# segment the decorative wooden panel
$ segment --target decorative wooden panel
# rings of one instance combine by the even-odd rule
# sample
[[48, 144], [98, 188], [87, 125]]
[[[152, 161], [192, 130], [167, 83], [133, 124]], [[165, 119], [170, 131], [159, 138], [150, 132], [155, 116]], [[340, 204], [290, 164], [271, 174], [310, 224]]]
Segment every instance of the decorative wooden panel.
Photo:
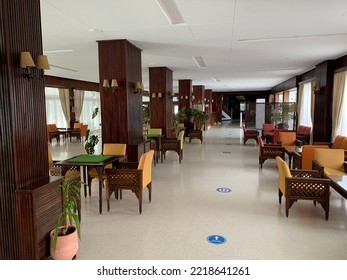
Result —
[[[178, 83], [179, 81], [178, 87], [179, 85], [179, 97], [178, 95], [179, 101], [179, 107], [180, 111], [183, 107], [187, 108], [190, 108], [191, 106], [192, 88], [193, 90], [192, 84], [192, 80], [179, 80]], [[186, 98], [187, 96], [187, 100]]]
[[50, 257], [50, 238], [49, 234], [51, 230], [55, 228], [56, 218], [62, 210], [62, 204], [61, 189], [59, 186], [62, 180], [57, 177], [51, 177], [49, 181], [43, 181], [31, 186], [21, 189], [16, 192], [17, 202], [17, 209], [19, 249], [19, 259], [44, 259]]

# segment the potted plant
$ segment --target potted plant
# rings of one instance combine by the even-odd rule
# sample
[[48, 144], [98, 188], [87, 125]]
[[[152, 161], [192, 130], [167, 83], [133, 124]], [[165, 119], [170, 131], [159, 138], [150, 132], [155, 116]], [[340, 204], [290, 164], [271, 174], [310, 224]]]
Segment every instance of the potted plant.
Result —
[[272, 119], [274, 122], [276, 126], [276, 128], [281, 129], [288, 129], [289, 126], [288, 123], [291, 116], [290, 113], [290, 106], [287, 104], [278, 104], [280, 105], [276, 108], [273, 108], [271, 114], [272, 112]]
[[78, 250], [78, 240], [80, 237], [80, 222], [78, 214], [79, 206], [78, 208], [80, 197], [80, 188], [81, 182], [79, 181], [79, 177], [74, 177], [69, 179], [62, 178], [62, 182], [60, 186], [62, 191], [62, 212], [58, 216], [56, 220], [56, 227], [50, 233], [50, 239], [51, 243], [50, 248], [50, 252], [53, 259], [60, 260], [69, 260], [73, 259], [76, 255]]
[[[95, 152], [95, 147], [98, 143], [99, 142], [99, 138], [98, 135], [90, 135], [90, 129], [88, 129], [86, 133], [85, 140], [85, 149], [87, 153], [93, 155]], [[96, 107], [93, 112], [92, 115], [92, 119], [94, 119], [97, 115], [99, 111], [98, 107]]]

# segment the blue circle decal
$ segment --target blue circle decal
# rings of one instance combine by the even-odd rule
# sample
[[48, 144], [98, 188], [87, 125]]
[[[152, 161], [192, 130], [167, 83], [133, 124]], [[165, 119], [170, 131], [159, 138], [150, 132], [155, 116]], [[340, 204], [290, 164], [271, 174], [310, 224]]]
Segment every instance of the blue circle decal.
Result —
[[218, 192], [227, 193], [231, 192], [231, 189], [229, 188], [224, 187], [221, 187], [217, 188], [217, 190]]
[[226, 243], [227, 239], [224, 237], [220, 235], [211, 235], [207, 237], [207, 241], [212, 244], [219, 245]]

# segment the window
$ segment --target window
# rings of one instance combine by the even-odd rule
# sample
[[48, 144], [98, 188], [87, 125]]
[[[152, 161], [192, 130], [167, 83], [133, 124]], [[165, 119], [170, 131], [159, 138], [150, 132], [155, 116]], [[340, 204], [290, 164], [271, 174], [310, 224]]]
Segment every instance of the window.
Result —
[[70, 127], [70, 124], [67, 124], [64, 116], [63, 113], [60, 101], [58, 89], [54, 88], [46, 87], [45, 90], [46, 115], [47, 123], [47, 124], [52, 123], [56, 123], [57, 127], [64, 128]]
[[[89, 91], [84, 91], [84, 97], [82, 110], [80, 118], [80, 122], [84, 124], [88, 124], [88, 130], [89, 128], [91, 132], [97, 131], [96, 130], [100, 129], [101, 119], [101, 113], [100, 108], [101, 110], [100, 101], [100, 96], [99, 92]], [[99, 112], [97, 115], [94, 119], [92, 119], [92, 115], [95, 108], [99, 108]]]

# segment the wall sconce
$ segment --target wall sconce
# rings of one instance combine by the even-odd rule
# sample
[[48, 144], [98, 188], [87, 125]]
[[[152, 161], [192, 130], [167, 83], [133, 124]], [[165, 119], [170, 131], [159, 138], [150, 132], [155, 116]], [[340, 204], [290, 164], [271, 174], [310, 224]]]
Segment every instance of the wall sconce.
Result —
[[143, 83], [138, 81], [138, 82], [135, 83], [134, 89], [134, 93], [140, 93], [144, 90], [144, 86]]
[[162, 98], [162, 93], [160, 91], [157, 95], [157, 98]]
[[[21, 52], [20, 57], [20, 68], [23, 68], [24, 70], [23, 76], [29, 80], [34, 78], [43, 79], [44, 77], [44, 70], [48, 70], [50, 69], [48, 61], [47, 56], [43, 55], [39, 55], [37, 61], [36, 66], [35, 64], [30, 53], [31, 52], [24, 51], [26, 52]], [[36, 69], [40, 70], [40, 71], [39, 75], [33, 73], [31, 70]]]
[[316, 85], [314, 87], [313, 85], [312, 92], [314, 94], [318, 94], [320, 91], [320, 86]]
[[193, 95], [192, 94], [191, 100], [194, 101], [195, 100], [195, 96]]
[[169, 98], [173, 98], [175, 95], [176, 94], [172, 91], [170, 92], [169, 93]]
[[151, 95], [152, 100], [153, 99], [158, 98], [162, 98], [163, 97], [161, 91], [160, 93], [159, 91], [157, 95], [154, 91]]
[[188, 98], [187, 94], [185, 97], [186, 101]]
[[103, 86], [106, 91], [109, 88], [111, 88], [111, 91], [114, 92], [115, 92], [115, 91], [118, 87], [118, 83], [116, 79], [112, 79], [110, 84], [110, 81], [108, 79], [104, 79], [103, 82]]

